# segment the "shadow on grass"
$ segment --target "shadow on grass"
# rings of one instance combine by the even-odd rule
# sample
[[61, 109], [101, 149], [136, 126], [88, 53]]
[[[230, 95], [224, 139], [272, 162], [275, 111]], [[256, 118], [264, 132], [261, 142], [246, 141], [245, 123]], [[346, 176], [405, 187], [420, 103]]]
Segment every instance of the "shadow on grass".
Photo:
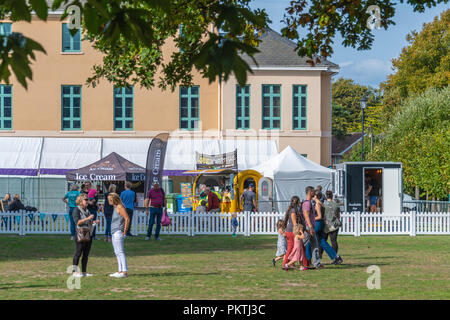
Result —
[[[6, 284], [0, 284], [2, 287], [0, 287], [0, 290], [18, 289], [29, 288], [46, 287], [46, 288], [51, 287], [56, 287], [56, 285], [42, 284], [37, 284], [31, 285], [33, 284], [27, 285], [23, 285], [17, 286], [17, 284], [13, 283], [8, 283]], [[9, 286], [7, 287], [3, 287], [4, 286]]]
[[[218, 252], [222, 251], [231, 252], [235, 252], [261, 250], [266, 250], [270, 248], [276, 249], [276, 236], [248, 237], [241, 237], [233, 238], [230, 236], [201, 236], [195, 237], [168, 235], [163, 235], [163, 241], [145, 241], [143, 236], [128, 238], [125, 241], [125, 254], [129, 257], [160, 255], [175, 255], [198, 254], [209, 252]], [[0, 262], [8, 261], [39, 260], [44, 263], [49, 260], [63, 258], [65, 259], [73, 257], [75, 250], [75, 241], [69, 239], [67, 235], [29, 235], [25, 236], [11, 235], [0, 235], [0, 239], [2, 243], [0, 250]], [[102, 239], [93, 241], [89, 257], [114, 257], [114, 251], [111, 243], [106, 243]]]
[[373, 265], [379, 266], [392, 265], [392, 263], [378, 263], [375, 262], [371, 263], [366, 263], [348, 264], [344, 264], [333, 266], [326, 266], [327, 269], [339, 270], [344, 269], [349, 269], [366, 268]]
[[201, 276], [218, 275], [221, 273], [217, 272], [201, 273], [191, 272], [174, 272], [170, 273], [153, 273], [137, 274], [133, 274], [129, 276], [132, 277], [158, 277], [183, 276]]
[[355, 254], [347, 254], [346, 256], [347, 258], [358, 259], [363, 259], [361, 260], [368, 259], [398, 259], [402, 257], [400, 256], [374, 256], [376, 257], [371, 256]]

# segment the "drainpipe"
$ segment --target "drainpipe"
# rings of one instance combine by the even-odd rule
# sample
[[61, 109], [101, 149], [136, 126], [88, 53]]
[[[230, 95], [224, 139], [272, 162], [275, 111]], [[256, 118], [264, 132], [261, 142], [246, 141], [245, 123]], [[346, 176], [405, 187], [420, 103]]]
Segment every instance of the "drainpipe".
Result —
[[221, 139], [222, 137], [222, 120], [223, 122], [222, 115], [222, 99], [223, 93], [222, 82], [222, 78], [219, 74], [218, 93], [218, 115], [217, 113], [218, 119], [217, 125], [218, 131], [218, 139]]

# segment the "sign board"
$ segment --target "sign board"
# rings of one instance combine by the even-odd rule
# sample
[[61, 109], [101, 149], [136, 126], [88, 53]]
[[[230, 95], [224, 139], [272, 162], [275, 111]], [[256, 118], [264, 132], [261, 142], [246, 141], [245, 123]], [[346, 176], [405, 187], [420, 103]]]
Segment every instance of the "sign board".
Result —
[[210, 169], [237, 169], [237, 149], [232, 152], [215, 155], [209, 155], [203, 154], [196, 152], [196, 166], [197, 170]]
[[144, 207], [144, 203], [145, 197], [144, 193], [136, 193], [137, 206], [140, 207]]
[[183, 206], [190, 208], [192, 207], [192, 198], [193, 194], [192, 189], [192, 184], [190, 183], [180, 183], [181, 195], [183, 198]]

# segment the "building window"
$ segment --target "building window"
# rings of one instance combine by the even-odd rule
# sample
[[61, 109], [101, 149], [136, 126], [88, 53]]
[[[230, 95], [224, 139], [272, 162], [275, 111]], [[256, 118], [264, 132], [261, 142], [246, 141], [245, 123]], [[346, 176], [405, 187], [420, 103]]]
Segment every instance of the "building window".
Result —
[[134, 117], [133, 113], [134, 105], [134, 90], [133, 86], [128, 88], [124, 87], [114, 87], [114, 129], [119, 131], [124, 130], [133, 130], [134, 126]]
[[0, 130], [12, 130], [12, 86], [10, 85], [0, 85]]
[[62, 85], [62, 130], [81, 130], [81, 85]]
[[79, 29], [76, 34], [72, 36], [69, 29], [67, 25], [67, 23], [63, 23], [62, 26], [62, 52], [81, 52], [81, 30]]
[[[11, 36], [12, 27], [12, 23], [0, 23], [0, 35], [6, 37], [8, 37], [10, 34]], [[7, 38], [4, 38], [3, 42], [3, 46], [6, 46], [7, 42]]]
[[307, 120], [307, 108], [306, 104], [307, 102], [306, 85], [294, 85], [293, 88], [293, 130], [306, 130]]
[[250, 86], [246, 85], [245, 87], [240, 87], [238, 84], [236, 87], [236, 129], [250, 129]]
[[194, 86], [192, 87], [180, 87], [180, 129], [189, 130], [195, 130], [199, 129], [199, 86]]
[[281, 85], [262, 85], [262, 129], [280, 129], [281, 125]]

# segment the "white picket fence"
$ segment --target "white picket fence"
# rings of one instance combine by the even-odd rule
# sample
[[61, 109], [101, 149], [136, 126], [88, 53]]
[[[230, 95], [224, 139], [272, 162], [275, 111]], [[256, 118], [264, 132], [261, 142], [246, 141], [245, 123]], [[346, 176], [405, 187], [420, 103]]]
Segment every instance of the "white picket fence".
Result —
[[[436, 213], [406, 212], [398, 216], [388, 216], [381, 213], [367, 213], [352, 212], [341, 214], [342, 225], [338, 234], [359, 236], [364, 235], [450, 235], [450, 213]], [[21, 235], [32, 234], [70, 234], [69, 217], [67, 213], [60, 213], [5, 212], [0, 214], [0, 234], [17, 234]], [[232, 230], [231, 223], [231, 213], [206, 213], [178, 212], [169, 214], [172, 224], [161, 228], [161, 234], [188, 235], [186, 236], [231, 234]], [[237, 214], [239, 225], [236, 233], [244, 236], [276, 234], [276, 224], [278, 220], [283, 218], [285, 213], [268, 212], [264, 213], [256, 213], [242, 212]], [[149, 217], [142, 211], [135, 211], [133, 216], [131, 232], [135, 235], [146, 235]], [[104, 216], [99, 212], [100, 223], [97, 227], [97, 234], [104, 234], [106, 226]]]

